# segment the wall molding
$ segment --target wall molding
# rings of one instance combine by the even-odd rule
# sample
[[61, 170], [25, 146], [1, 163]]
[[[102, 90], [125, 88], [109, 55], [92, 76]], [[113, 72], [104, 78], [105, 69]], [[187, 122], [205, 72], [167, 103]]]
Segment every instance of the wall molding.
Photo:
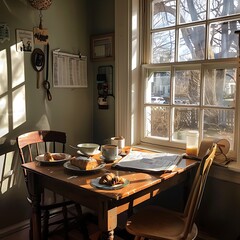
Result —
[[30, 227], [30, 223], [29, 220], [26, 220], [22, 221], [16, 224], [9, 226], [5, 228], [0, 229], [0, 239], [7, 236], [11, 235], [15, 233], [23, 230]]

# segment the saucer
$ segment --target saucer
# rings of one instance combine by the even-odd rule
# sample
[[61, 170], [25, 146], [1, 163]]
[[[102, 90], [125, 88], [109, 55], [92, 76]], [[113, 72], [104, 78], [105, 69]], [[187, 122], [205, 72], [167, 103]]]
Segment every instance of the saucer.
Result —
[[107, 159], [102, 155], [101, 154], [100, 159], [101, 159], [105, 162], [108, 163], [115, 162], [113, 161], [119, 160], [123, 157], [118, 155], [115, 159]]

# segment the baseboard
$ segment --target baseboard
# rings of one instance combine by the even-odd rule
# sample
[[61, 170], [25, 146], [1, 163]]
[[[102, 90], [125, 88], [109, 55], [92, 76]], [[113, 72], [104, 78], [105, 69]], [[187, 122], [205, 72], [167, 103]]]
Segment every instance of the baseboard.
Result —
[[27, 228], [29, 228], [29, 220], [25, 220], [25, 221], [20, 222], [16, 224], [9, 226], [5, 228], [0, 229], [0, 239], [4, 237], [8, 236], [19, 231], [21, 231]]

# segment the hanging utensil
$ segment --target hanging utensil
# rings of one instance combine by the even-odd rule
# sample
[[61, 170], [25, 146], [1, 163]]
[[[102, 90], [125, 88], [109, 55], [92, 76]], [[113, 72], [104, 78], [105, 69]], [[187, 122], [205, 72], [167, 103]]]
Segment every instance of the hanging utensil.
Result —
[[44, 69], [45, 61], [45, 57], [44, 53], [41, 49], [38, 48], [34, 49], [34, 50], [31, 55], [31, 59], [32, 65], [34, 69], [37, 73], [37, 88], [39, 88], [39, 84], [42, 71]]
[[49, 65], [48, 67], [49, 63], [48, 64], [49, 60], [49, 45], [48, 43], [45, 47], [46, 61], [46, 73], [45, 80], [43, 82], [43, 86], [46, 91], [47, 95], [47, 99], [50, 101], [52, 100], [52, 96], [50, 90], [50, 82], [48, 80], [48, 69]]

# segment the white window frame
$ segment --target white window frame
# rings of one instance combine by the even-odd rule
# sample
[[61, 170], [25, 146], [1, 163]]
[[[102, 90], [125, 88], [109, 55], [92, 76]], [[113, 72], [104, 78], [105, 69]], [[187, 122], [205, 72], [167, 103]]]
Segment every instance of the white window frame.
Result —
[[[116, 104], [115, 117], [116, 121], [115, 128], [116, 129], [115, 134], [120, 134], [126, 137], [126, 144], [131, 145], [140, 145], [144, 144], [141, 140], [140, 126], [144, 126], [140, 119], [142, 113], [139, 107], [139, 102], [143, 102], [143, 96], [142, 91], [139, 85], [139, 79], [142, 73], [141, 62], [135, 59], [140, 59], [140, 48], [141, 38], [139, 32], [141, 30], [140, 15], [141, 15], [140, 8], [141, 0], [134, 0], [130, 1], [126, 0], [115, 0], [115, 45], [116, 49], [115, 54], [115, 63], [116, 73], [115, 77], [116, 85]], [[236, 125], [235, 138], [235, 145], [238, 146], [240, 135], [240, 123], [239, 118], [240, 108], [240, 104], [236, 104], [236, 110], [235, 121]], [[152, 144], [148, 144], [144, 146], [154, 149], [165, 150], [166, 148]], [[240, 158], [237, 158], [240, 154], [240, 148], [236, 147], [237, 151], [237, 156], [232, 157], [236, 157], [240, 165]], [[236, 102], [240, 102], [240, 97], [238, 93], [236, 97]], [[238, 83], [237, 86], [236, 92], [240, 93], [240, 87]], [[122, 12], [124, 11], [127, 17], [122, 18]], [[133, 25], [137, 25], [137, 31], [134, 30]], [[239, 75], [239, 67], [238, 69], [238, 77]]]
[[[149, 64], [142, 65], [144, 70], [147, 70], [153, 68], [161, 70], [161, 67], [165, 65], [171, 69], [179, 65], [190, 64], [195, 65], [193, 64], [198, 64], [201, 66], [209, 64], [213, 65], [212, 60], [203, 60], [187, 62], [179, 62], [175, 60], [178, 58], [177, 53], [176, 53], [174, 62], [158, 64], [151, 64], [151, 58], [150, 54], [151, 44], [151, 31], [150, 24], [151, 20], [150, 11], [151, 6], [151, 1], [147, 1], [148, 5], [146, 7], [146, 13], [145, 15], [148, 28], [145, 30], [144, 34], [148, 36], [148, 39], [145, 40], [145, 44], [150, 48], [146, 52], [143, 61]], [[158, 138], [151, 137], [145, 136], [145, 120], [144, 111], [142, 111], [143, 125], [141, 129], [142, 130], [141, 135], [141, 141], [151, 144], [156, 144], [160, 146], [169, 146], [173, 148], [178, 148], [185, 149], [185, 144], [180, 144], [176, 142], [167, 141], [163, 141]], [[237, 129], [239, 129], [239, 124], [237, 118], [237, 114], [239, 107], [236, 100], [235, 113], [236, 113], [235, 122], [234, 140], [233, 153], [235, 157], [238, 150], [238, 142], [239, 136]], [[229, 62], [237, 68], [237, 64], [238, 60], [237, 58], [227, 59], [229, 64]], [[219, 64], [226, 64], [226, 59], [217, 59], [219, 60], [214, 60], [216, 65]], [[143, 90], [146, 88], [145, 83], [145, 75], [144, 77], [146, 71], [143, 71], [142, 86]], [[235, 17], [231, 16], [232, 17], [223, 17], [227, 21], [237, 20], [236, 15]], [[184, 27], [190, 26], [193, 24], [191, 23], [187, 24], [184, 24]], [[143, 101], [141, 109], [144, 109], [145, 104]], [[222, 21], [219, 17], [217, 20], [211, 20], [214, 21]], [[181, 27], [181, 25], [177, 25], [176, 28], [177, 29]], [[236, 90], [237, 96], [238, 94], [238, 86]], [[173, 88], [170, 95], [173, 96]], [[206, 55], [208, 50], [206, 46]], [[202, 135], [200, 134], [200, 141]], [[208, 20], [206, 24], [209, 24]], [[205, 41], [208, 41], [207, 37]], [[199, 132], [201, 133], [201, 128]], [[236, 75], [239, 76], [239, 73]], [[155, 30], [152, 31], [155, 32]], [[176, 44], [177, 46], [177, 41]]]

